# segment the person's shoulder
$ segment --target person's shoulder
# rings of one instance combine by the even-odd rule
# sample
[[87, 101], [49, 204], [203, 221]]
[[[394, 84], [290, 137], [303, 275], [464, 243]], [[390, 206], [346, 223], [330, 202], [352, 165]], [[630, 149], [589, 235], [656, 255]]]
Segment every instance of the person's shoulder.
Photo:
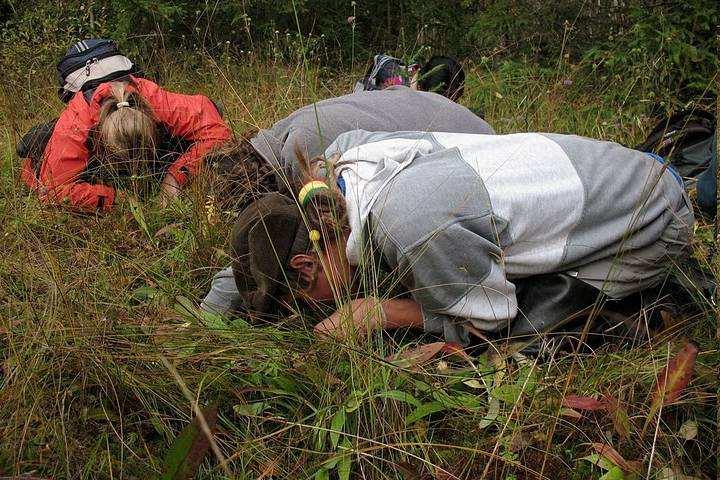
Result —
[[130, 76], [131, 83], [134, 84], [138, 91], [141, 95], [150, 94], [154, 94], [158, 92], [163, 90], [158, 84], [146, 78], [140, 77]]

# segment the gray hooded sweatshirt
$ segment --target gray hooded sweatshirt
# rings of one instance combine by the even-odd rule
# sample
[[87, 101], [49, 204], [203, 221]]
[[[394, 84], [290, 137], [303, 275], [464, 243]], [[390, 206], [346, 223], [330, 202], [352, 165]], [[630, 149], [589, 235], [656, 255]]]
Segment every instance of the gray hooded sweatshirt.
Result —
[[[431, 131], [488, 134], [495, 133], [489, 124], [466, 108], [439, 94], [414, 90], [403, 86], [395, 86], [379, 91], [359, 92], [325, 100], [303, 107], [266, 130], [260, 131], [250, 142], [262, 157], [287, 175], [297, 174], [296, 146], [308, 159], [324, 154], [326, 148], [342, 133], [358, 129], [369, 131]], [[201, 305], [204, 310], [224, 314], [232, 310], [239, 299], [231, 268], [227, 267], [214, 276], [210, 292], [206, 296]]]
[[673, 261], [687, 250], [694, 220], [690, 205], [678, 175], [650, 155], [612, 143], [568, 135], [527, 133], [504, 135], [411, 132], [379, 133], [356, 131], [340, 135], [325, 155], [341, 154], [335, 170], [343, 179], [351, 233], [346, 249], [350, 264], [364, 264], [368, 241], [400, 278], [402, 285], [422, 307], [425, 331], [444, 334], [446, 340], [467, 344], [470, 339], [465, 324], [489, 332], [505, 331], [518, 313], [513, 279], [564, 271], [618, 299], [661, 282]]
[[394, 132], [399, 131], [428, 131], [491, 134], [495, 133], [489, 124], [466, 108], [436, 93], [418, 91], [402, 86], [394, 86], [380, 91], [365, 91], [328, 99], [306, 106], [294, 112], [268, 129], [260, 131], [250, 142], [265, 160], [289, 173], [296, 173], [297, 162], [296, 149], [308, 158], [319, 156], [342, 133], [355, 130]]

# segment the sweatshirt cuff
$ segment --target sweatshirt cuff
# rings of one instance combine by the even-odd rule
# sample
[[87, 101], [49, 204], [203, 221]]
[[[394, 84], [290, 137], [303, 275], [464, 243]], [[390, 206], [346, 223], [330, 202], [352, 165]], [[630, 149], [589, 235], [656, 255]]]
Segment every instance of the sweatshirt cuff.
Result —
[[172, 165], [168, 170], [168, 174], [172, 175], [180, 186], [184, 186], [188, 179], [189, 173], [188, 168], [184, 166]]
[[104, 211], [111, 210], [115, 203], [116, 191], [112, 188], [108, 188], [105, 194], [99, 196], [98, 201], [98, 207]]
[[438, 313], [428, 311], [421, 307], [423, 318], [423, 327], [426, 332], [438, 334], [442, 334], [446, 342], [452, 342], [460, 344], [464, 347], [469, 345], [471, 341], [469, 332], [462, 325], [468, 321], [466, 320]]

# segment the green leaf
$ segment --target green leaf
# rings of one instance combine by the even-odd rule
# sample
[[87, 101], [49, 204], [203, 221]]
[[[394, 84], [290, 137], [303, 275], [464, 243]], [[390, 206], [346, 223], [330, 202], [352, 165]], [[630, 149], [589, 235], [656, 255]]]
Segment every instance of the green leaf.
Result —
[[350, 451], [353, 447], [347, 439], [343, 443], [343, 449], [346, 450], [338, 462], [337, 467], [338, 476], [339, 480], [349, 480], [351, 471], [352, 463], [352, 457]]
[[621, 468], [617, 466], [614, 466], [597, 480], [625, 480], [624, 474]]
[[228, 329], [228, 327], [221, 315], [212, 312], [199, 310], [199, 312], [201, 321], [209, 330], [223, 331]]
[[422, 403], [410, 394], [402, 391], [396, 390], [389, 390], [391, 391], [382, 392], [375, 395], [375, 397], [392, 399], [406, 403], [418, 408]]
[[134, 218], [143, 232], [145, 233], [150, 240], [153, 240], [153, 236], [151, 234], [147, 224], [141, 207], [137, 199], [132, 197], [128, 197], [130, 210]]
[[196, 318], [197, 310], [194, 304], [191, 300], [184, 296], [180, 295], [176, 297], [176, 302], [174, 309], [177, 313], [186, 318], [194, 319]]
[[353, 390], [348, 397], [345, 403], [345, 408], [347, 413], [350, 413], [358, 409], [362, 402], [363, 398], [366, 393], [363, 391]]
[[340, 408], [333, 417], [331, 423], [330, 442], [333, 449], [337, 447], [339, 439], [340, 434], [343, 430], [345, 425], [346, 419], [346, 411], [344, 407], [340, 407]]
[[[165, 456], [163, 473], [159, 480], [190, 480], [194, 478], [203, 459], [210, 446], [210, 441], [201, 429], [198, 416], [191, 423], [182, 430], [173, 443]], [[201, 411], [211, 431], [215, 428], [217, 421], [217, 407], [209, 407]]]
[[315, 480], [330, 480], [330, 477], [329, 470], [322, 468], [316, 472], [315, 477], [314, 475]]
[[590, 463], [606, 471], [608, 471], [616, 467], [616, 465], [606, 458], [596, 453], [591, 454], [584, 457], [580, 458], [580, 460], [588, 461]]
[[245, 404], [240, 404], [233, 406], [233, 411], [237, 414], [243, 416], [257, 416], [265, 410], [268, 406], [266, 402], [255, 402], [257, 403]]
[[495, 388], [492, 391], [492, 397], [496, 398], [502, 401], [507, 404], [512, 405], [516, 403], [519, 399], [522, 392], [521, 387], [519, 387], [515, 384], [505, 384]]
[[131, 294], [133, 298], [139, 301], [147, 300], [150, 299], [154, 299], [162, 293], [158, 289], [146, 286], [135, 289]]
[[405, 425], [410, 425], [433, 413], [445, 410], [447, 407], [443, 403], [438, 401], [423, 404], [418, 407], [411, 413], [405, 418]]

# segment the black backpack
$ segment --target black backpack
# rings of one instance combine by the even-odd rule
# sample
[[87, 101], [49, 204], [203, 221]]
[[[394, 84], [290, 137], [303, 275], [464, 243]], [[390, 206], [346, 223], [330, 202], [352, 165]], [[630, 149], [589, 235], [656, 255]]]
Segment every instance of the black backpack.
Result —
[[95, 88], [102, 83], [123, 78], [130, 74], [135, 74], [139, 72], [137, 66], [120, 52], [114, 41], [105, 39], [90, 39], [80, 41], [70, 47], [57, 65], [59, 88], [58, 93], [60, 100], [67, 104], [78, 91], [84, 92], [88, 100]]
[[670, 117], [660, 121], [653, 129], [644, 142], [637, 146], [636, 150], [656, 153], [668, 160], [683, 178], [694, 178], [708, 168], [713, 154], [713, 139], [715, 135], [716, 119], [713, 114], [703, 110], [695, 109], [682, 111]]

